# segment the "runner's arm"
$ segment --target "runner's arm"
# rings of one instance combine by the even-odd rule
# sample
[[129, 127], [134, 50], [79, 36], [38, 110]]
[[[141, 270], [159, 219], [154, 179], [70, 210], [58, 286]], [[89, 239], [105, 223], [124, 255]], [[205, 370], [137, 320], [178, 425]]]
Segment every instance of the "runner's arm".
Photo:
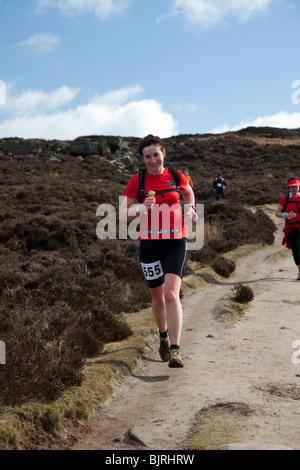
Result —
[[282, 212], [283, 206], [279, 204], [278, 204], [275, 214], [276, 217], [281, 218], [282, 218], [282, 214], [283, 214]]
[[291, 219], [295, 218], [298, 215], [293, 211], [288, 212], [290, 213], [284, 212], [283, 214], [282, 210], [285, 207], [279, 204], [276, 210], [275, 215], [276, 217], [286, 219], [286, 218]]
[[293, 211], [287, 212], [282, 212], [283, 206], [280, 204], [279, 203], [275, 213], [275, 216], [280, 218], [281, 219], [294, 219], [296, 216], [297, 218], [297, 213]]
[[186, 189], [184, 191], [180, 191], [183, 198], [184, 204], [185, 205], [189, 206], [186, 213], [186, 216], [194, 221], [195, 221], [199, 218], [198, 217], [195, 210], [193, 206], [195, 207], [195, 199], [193, 190], [191, 186], [187, 185]]
[[195, 199], [193, 190], [191, 186], [189, 185], [187, 185], [185, 190], [184, 191], [180, 191], [183, 198], [184, 204], [191, 205], [195, 205]]

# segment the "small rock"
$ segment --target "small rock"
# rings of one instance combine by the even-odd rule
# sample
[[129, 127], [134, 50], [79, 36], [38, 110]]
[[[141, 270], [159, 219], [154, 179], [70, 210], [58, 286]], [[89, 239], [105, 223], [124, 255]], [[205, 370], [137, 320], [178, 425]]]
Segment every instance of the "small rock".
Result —
[[144, 433], [144, 431], [140, 428], [133, 428], [128, 430], [124, 437], [125, 442], [126, 442], [132, 445], [138, 445], [143, 447], [147, 447], [146, 443], [145, 442], [147, 441], [147, 437]]

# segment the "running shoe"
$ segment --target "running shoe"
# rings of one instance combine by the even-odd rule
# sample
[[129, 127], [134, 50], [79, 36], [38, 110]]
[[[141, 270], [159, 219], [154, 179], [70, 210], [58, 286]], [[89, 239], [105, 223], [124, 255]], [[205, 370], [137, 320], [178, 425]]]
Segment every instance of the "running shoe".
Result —
[[169, 361], [170, 357], [170, 340], [168, 335], [167, 337], [163, 338], [160, 337], [160, 341], [159, 354], [162, 360], [163, 361], [165, 362]]
[[179, 349], [171, 349], [170, 352], [169, 368], [177, 368], [184, 367], [184, 365], [181, 357], [181, 353]]
[[300, 271], [299, 269], [299, 273], [297, 279], [298, 280], [300, 280]]

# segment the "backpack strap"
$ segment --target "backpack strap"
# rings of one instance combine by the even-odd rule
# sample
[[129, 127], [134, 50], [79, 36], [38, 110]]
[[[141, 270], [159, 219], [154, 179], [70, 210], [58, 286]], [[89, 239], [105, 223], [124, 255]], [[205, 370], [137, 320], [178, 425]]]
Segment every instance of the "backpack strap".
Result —
[[[173, 191], [179, 192], [180, 188], [180, 178], [177, 169], [171, 166], [167, 166], [168, 171], [169, 171], [173, 178], [175, 183], [176, 189], [172, 188], [160, 191], [157, 191], [157, 194], [161, 194], [162, 196], [164, 193], [171, 192], [175, 192]], [[142, 203], [143, 198], [146, 196], [144, 192], [145, 184], [145, 182], [146, 168], [143, 168], [139, 170], [139, 203]]]
[[283, 211], [284, 212], [286, 212], [286, 208], [289, 202], [289, 199], [290, 195], [288, 192], [286, 195], [285, 205]]
[[167, 169], [172, 176], [176, 187], [176, 189], [172, 188], [159, 191], [156, 192], [156, 194], [162, 195], [164, 198], [164, 194], [170, 192], [180, 192], [180, 178], [177, 169], [171, 166], [166, 166]]
[[144, 194], [145, 180], [146, 168], [141, 168], [143, 169], [139, 169], [139, 203], [141, 204], [143, 199], [145, 195]]
[[180, 178], [177, 169], [171, 166], [167, 166], [168, 171], [170, 172], [173, 177], [177, 190], [179, 191], [180, 187]]

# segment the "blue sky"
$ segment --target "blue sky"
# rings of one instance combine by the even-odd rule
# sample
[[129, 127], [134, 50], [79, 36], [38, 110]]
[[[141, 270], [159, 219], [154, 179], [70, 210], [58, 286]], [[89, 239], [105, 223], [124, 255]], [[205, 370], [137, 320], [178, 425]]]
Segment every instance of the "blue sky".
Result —
[[0, 23], [1, 39], [0, 62], [0, 138], [8, 137], [73, 139], [82, 135], [114, 135], [142, 137], [150, 132], [165, 137], [182, 134], [218, 133], [242, 128], [250, 125], [295, 128], [300, 127], [300, 78], [299, 55], [300, 33], [300, 2], [294, 0], [0, 0]]

